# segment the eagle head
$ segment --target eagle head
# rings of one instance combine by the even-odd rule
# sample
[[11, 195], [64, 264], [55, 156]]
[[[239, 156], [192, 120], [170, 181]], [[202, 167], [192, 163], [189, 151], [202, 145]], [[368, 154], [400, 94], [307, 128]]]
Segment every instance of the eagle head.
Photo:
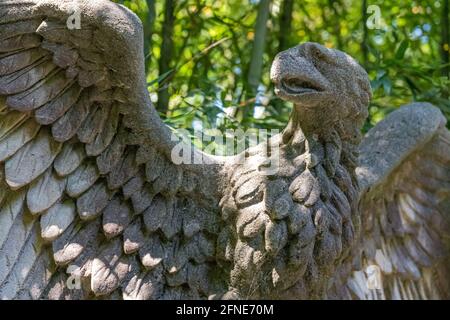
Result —
[[[319, 125], [323, 128], [332, 122], [340, 120], [350, 120], [354, 124], [358, 124], [358, 130], [367, 116], [367, 109], [371, 95], [370, 83], [366, 72], [352, 57], [341, 51], [327, 48], [317, 43], [308, 42], [282, 52], [275, 57], [271, 70], [271, 79], [275, 86], [275, 92], [281, 99], [295, 103], [294, 113], [298, 114], [298, 119], [305, 119], [306, 125], [314, 124]], [[305, 124], [301, 123], [302, 130]]]

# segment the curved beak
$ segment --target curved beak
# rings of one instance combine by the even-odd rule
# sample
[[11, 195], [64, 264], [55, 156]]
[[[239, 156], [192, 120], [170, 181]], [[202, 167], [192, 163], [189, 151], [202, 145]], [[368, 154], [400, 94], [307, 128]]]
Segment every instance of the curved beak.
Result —
[[281, 98], [296, 103], [301, 103], [302, 100], [308, 96], [319, 94], [324, 91], [329, 87], [329, 83], [325, 77], [319, 72], [312, 62], [300, 54], [298, 49], [293, 48], [286, 51], [279, 53], [275, 58], [271, 68], [271, 80], [275, 85], [275, 93]]

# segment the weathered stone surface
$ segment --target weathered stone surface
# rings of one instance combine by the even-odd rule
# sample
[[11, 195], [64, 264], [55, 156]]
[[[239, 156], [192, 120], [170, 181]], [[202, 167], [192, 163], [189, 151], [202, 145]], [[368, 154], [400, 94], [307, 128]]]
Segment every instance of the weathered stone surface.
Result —
[[[446, 120], [438, 108], [426, 103], [414, 103], [400, 109], [385, 120], [380, 122], [374, 129], [369, 132], [360, 147], [361, 159], [360, 164], [357, 170], [359, 180], [362, 188], [366, 188], [372, 185], [377, 181], [383, 181], [383, 177], [387, 176], [401, 164], [407, 156], [417, 149], [422, 147], [426, 143], [436, 134], [436, 130], [445, 125]], [[383, 155], [384, 161], [379, 161], [380, 155]]]
[[[266, 298], [273, 299], [376, 298], [369, 286], [378, 285], [380, 298], [446, 298], [450, 294], [447, 267], [444, 262], [449, 252], [443, 240], [449, 237], [450, 177], [450, 134], [438, 109], [426, 103], [412, 104], [393, 112], [362, 139], [361, 128], [365, 120], [371, 92], [367, 74], [349, 55], [314, 43], [307, 43], [277, 54], [270, 73], [278, 96], [295, 104], [285, 131], [267, 141], [236, 156], [220, 158], [203, 154], [193, 147], [187, 158], [205, 160], [200, 164], [175, 164], [170, 156], [176, 144], [150, 102], [144, 71], [142, 28], [137, 16], [107, 0], [76, 2], [82, 13], [82, 29], [68, 30], [65, 22], [73, 12], [73, 0], [19, 0], [0, 4], [0, 298], [71, 299], [102, 297], [113, 299]], [[68, 290], [64, 285], [71, 274], [81, 278], [82, 290]], [[278, 164], [272, 172], [269, 167], [273, 162]]]

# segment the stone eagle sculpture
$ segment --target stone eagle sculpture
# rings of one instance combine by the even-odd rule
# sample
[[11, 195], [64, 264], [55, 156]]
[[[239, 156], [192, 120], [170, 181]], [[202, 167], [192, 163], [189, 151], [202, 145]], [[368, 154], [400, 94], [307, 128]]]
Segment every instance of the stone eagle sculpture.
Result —
[[[415, 103], [393, 112], [362, 138], [361, 127], [366, 118], [371, 92], [367, 74], [349, 55], [314, 43], [306, 43], [281, 53], [275, 59], [270, 73], [278, 96], [295, 104], [291, 118], [285, 130], [265, 143], [244, 151], [250, 161], [238, 162], [238, 156], [220, 158], [192, 151], [208, 160], [205, 164], [176, 164], [171, 161], [171, 152], [175, 143], [150, 102], [145, 82], [142, 27], [138, 18], [125, 7], [106, 1], [5, 0], [0, 6], [0, 299], [372, 299], [449, 298], [448, 244], [450, 205], [450, 132], [445, 128], [446, 121], [439, 109], [427, 103]], [[269, 174], [264, 171], [268, 159], [260, 155], [271, 145], [279, 145], [279, 170]], [[68, 28], [67, 23], [75, 9], [81, 15], [81, 28]]]

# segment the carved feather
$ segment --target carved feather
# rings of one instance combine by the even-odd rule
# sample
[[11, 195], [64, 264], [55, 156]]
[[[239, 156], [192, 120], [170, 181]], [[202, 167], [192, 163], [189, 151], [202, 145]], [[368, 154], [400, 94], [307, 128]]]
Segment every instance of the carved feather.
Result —
[[22, 35], [34, 33], [37, 28], [40, 24], [41, 23], [40, 19], [37, 19], [33, 20], [28, 20], [13, 22], [3, 25], [1, 30], [0, 31], [0, 39], [3, 40], [13, 37], [14, 37]]
[[0, 55], [0, 76], [4, 76], [15, 72], [25, 68], [31, 65], [38, 60], [44, 57], [47, 53], [43, 50], [39, 48], [30, 49], [7, 55]]
[[[40, 248], [37, 240], [36, 219], [31, 219], [27, 214], [25, 210], [21, 210], [15, 217], [10, 230], [12, 230], [8, 233], [3, 246], [5, 249], [0, 256], [0, 283], [3, 283], [16, 267], [11, 261], [20, 261], [20, 259], [28, 259], [29, 262], [34, 260], [39, 252]], [[31, 266], [33, 263], [24, 263], [23, 266]], [[23, 253], [24, 250], [28, 251], [27, 253]], [[25, 249], [29, 246], [29, 250]]]
[[109, 203], [105, 209], [103, 213], [103, 230], [105, 234], [108, 238], [116, 237], [117, 235], [121, 234], [131, 221], [131, 214], [130, 209], [127, 203], [120, 200], [119, 198], [115, 197]]
[[53, 241], [59, 237], [72, 223], [76, 216], [76, 210], [75, 205], [72, 200], [67, 200], [62, 203], [57, 203], [50, 208], [40, 219], [41, 233], [42, 238], [47, 241]]
[[61, 145], [53, 140], [48, 129], [42, 128], [39, 132], [35, 139], [31, 141], [23, 147], [12, 157], [5, 162], [5, 177], [9, 186], [13, 188], [19, 188], [31, 182], [48, 168], [51, 166], [53, 161], [61, 149]]
[[54, 168], [59, 176], [66, 176], [70, 174], [77, 169], [86, 157], [83, 146], [82, 144], [72, 143], [65, 143], [61, 151], [55, 159], [54, 164]]
[[163, 291], [163, 285], [164, 281], [163, 277], [162, 268], [157, 268], [153, 270], [139, 274], [138, 274], [131, 278], [129, 282], [124, 286], [123, 295], [124, 300], [156, 300], [162, 295]]
[[53, 53], [53, 63], [62, 68], [67, 68], [76, 64], [79, 55], [77, 51], [67, 46], [51, 42], [44, 40], [42, 44], [43, 48]]
[[126, 199], [130, 198], [132, 195], [136, 193], [141, 191], [145, 182], [142, 174], [138, 174], [130, 180], [123, 186], [122, 191], [123, 194]]
[[84, 220], [88, 220], [93, 219], [98, 216], [101, 212], [107, 205], [113, 194], [113, 192], [109, 190], [103, 182], [98, 182], [86, 192], [82, 196], [77, 199], [77, 208], [79, 216]]
[[29, 89], [38, 82], [46, 78], [55, 68], [54, 64], [46, 58], [43, 58], [28, 67], [21, 70], [5, 76], [0, 77], [0, 94], [9, 95], [16, 94]]
[[[21, 240], [19, 234], [16, 243], [11, 243], [7, 253], [0, 258], [0, 270], [7, 270], [11, 267], [8, 277], [6, 278], [5, 285], [0, 287], [0, 297], [3, 299], [12, 299], [16, 297], [20, 291], [26, 288], [27, 279], [37, 281], [41, 280], [45, 287], [45, 285], [48, 280], [48, 274], [46, 271], [50, 269], [52, 265], [44, 264], [48, 261], [45, 260], [46, 254], [41, 252], [42, 248], [39, 243], [38, 232], [38, 225], [34, 224], [30, 230], [27, 230], [26, 239], [25, 241]], [[39, 297], [39, 292], [34, 292], [42, 290], [43, 286], [41, 286], [33, 291], [33, 287], [28, 287], [30, 295], [35, 295], [37, 300]], [[6, 268], [2, 265], [3, 259], [10, 259], [10, 261], [16, 261], [14, 265], [8, 263]], [[38, 272], [39, 268], [44, 268], [43, 273]], [[2, 282], [1, 271], [0, 272], [0, 283]], [[25, 243], [22, 248], [21, 243]], [[20, 249], [20, 253], [16, 252]]]
[[87, 155], [92, 156], [97, 156], [100, 154], [109, 146], [117, 131], [118, 124], [119, 120], [119, 111], [117, 105], [111, 107], [109, 111], [109, 115], [107, 119], [104, 127], [103, 127], [101, 132], [99, 132], [92, 143], [86, 145], [86, 151]]
[[93, 163], [89, 162], [85, 162], [75, 170], [68, 178], [66, 191], [68, 195], [74, 198], [78, 198], [81, 194], [87, 190], [92, 187], [92, 185], [96, 182], [99, 177], [99, 174], [97, 168]]
[[164, 249], [158, 236], [157, 235], [153, 235], [145, 240], [144, 246], [139, 249], [139, 255], [143, 266], [149, 270], [153, 269], [161, 263], [165, 255]]
[[124, 152], [122, 159], [119, 160], [117, 164], [108, 175], [108, 187], [111, 189], [116, 189], [122, 186], [133, 177], [137, 174], [138, 170], [135, 160], [135, 152], [132, 148]]
[[28, 89], [20, 93], [14, 95], [8, 96], [6, 103], [10, 108], [24, 112], [36, 109], [50, 102], [61, 94], [69, 84], [70, 80], [66, 78], [63, 72], [56, 70], [56, 72], [52, 72], [48, 77], [40, 81]]
[[56, 141], [62, 142], [66, 141], [76, 135], [77, 131], [84, 122], [89, 113], [91, 105], [87, 91], [83, 91], [80, 98], [76, 104], [67, 112], [52, 125], [52, 133]]
[[98, 234], [100, 224], [98, 220], [90, 221], [85, 225], [80, 224], [70, 227], [58, 238], [52, 242], [53, 257], [57, 265], [65, 266], [79, 257], [84, 250], [89, 247], [91, 242], [95, 242], [96, 235]]
[[106, 118], [107, 120], [109, 106], [103, 106], [97, 105], [91, 110], [90, 114], [86, 118], [82, 125], [78, 131], [77, 135], [80, 141], [86, 144], [92, 143], [94, 141], [95, 137], [98, 133], [102, 131], [105, 124]]
[[31, 213], [34, 214], [40, 213], [50, 208], [54, 204], [61, 198], [66, 185], [66, 180], [57, 176], [51, 168], [37, 180], [32, 183], [29, 188], [27, 195], [27, 205]]
[[110, 172], [119, 162], [124, 151], [126, 146], [124, 142], [124, 137], [119, 133], [114, 139], [112, 143], [103, 152], [97, 159], [97, 165], [101, 174], [106, 174]]
[[63, 115], [70, 108], [76, 103], [81, 92], [81, 88], [77, 85], [71, 85], [68, 89], [59, 96], [54, 99], [50, 102], [35, 111], [35, 117], [38, 123], [46, 125], [51, 124]]
[[21, 148], [27, 143], [34, 138], [38, 131], [39, 131], [40, 127], [33, 119], [29, 119], [23, 124], [13, 132], [9, 134], [6, 138], [0, 140], [0, 161], [4, 161], [8, 158], [12, 156]]
[[142, 223], [140, 217], [137, 217], [134, 221], [125, 228], [123, 236], [124, 242], [124, 252], [127, 254], [131, 254], [136, 252], [143, 247], [145, 241], [144, 236], [142, 229]]
[[2, 121], [0, 125], [0, 139], [2, 139], [13, 131], [28, 119], [28, 114], [20, 113], [21, 112], [11, 111], [13, 112], [9, 112], [5, 115], [2, 115]]
[[113, 240], [100, 250], [97, 257], [93, 261], [92, 265], [91, 286], [94, 293], [99, 296], [109, 294], [119, 287], [122, 281], [126, 277], [129, 267], [129, 258], [125, 256], [122, 258], [122, 252], [121, 241], [118, 239]]
[[141, 213], [151, 205], [153, 198], [156, 195], [147, 183], [143, 188], [132, 195], [131, 198], [133, 208], [136, 214], [140, 214]]
[[160, 228], [165, 221], [166, 216], [168, 211], [166, 199], [160, 196], [155, 196], [149, 208], [147, 208], [143, 214], [144, 219], [144, 223], [148, 232], [154, 232]]
[[89, 28], [84, 28], [80, 30], [76, 30], [76, 36], [71, 36], [70, 31], [64, 22], [60, 22], [52, 19], [48, 19], [42, 22], [41, 23], [36, 30], [36, 32], [47, 40], [56, 43], [65, 43], [69, 42], [72, 46], [73, 45], [81, 46], [85, 48], [89, 47], [90, 43], [90, 39], [92, 36], [92, 30]]
[[17, 216], [23, 212], [24, 208], [24, 203], [26, 192], [24, 191], [18, 191], [20, 192], [10, 193], [6, 195], [7, 198], [5, 202], [0, 211], [0, 248], [4, 248], [4, 243], [8, 236], [12, 226]]

